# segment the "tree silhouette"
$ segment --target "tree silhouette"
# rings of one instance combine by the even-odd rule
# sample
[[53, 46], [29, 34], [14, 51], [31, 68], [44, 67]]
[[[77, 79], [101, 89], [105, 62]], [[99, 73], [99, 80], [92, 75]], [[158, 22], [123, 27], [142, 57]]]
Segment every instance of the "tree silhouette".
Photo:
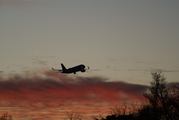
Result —
[[151, 113], [153, 118], [154, 119], [158, 119], [164, 116], [161, 115], [164, 115], [166, 120], [168, 120], [169, 116], [168, 110], [167, 108], [168, 92], [167, 88], [166, 87], [166, 83], [165, 79], [166, 79], [162, 74], [161, 76], [161, 72], [153, 72], [151, 73], [153, 80], [150, 84], [152, 85], [149, 88], [149, 92], [144, 94], [144, 96], [149, 102], [151, 106], [153, 113]]
[[179, 118], [179, 86], [175, 85], [177, 84], [172, 84], [176, 87], [167, 86], [166, 81], [165, 82], [166, 78], [162, 75], [161, 76], [161, 72], [153, 72], [151, 73], [153, 80], [150, 84], [152, 85], [149, 87], [149, 91], [144, 94], [144, 97], [149, 101], [149, 105], [145, 105], [139, 112], [141, 116], [145, 116], [145, 114], [148, 114], [148, 119], [154, 119], [161, 120], [159, 119], [170, 120], [175, 120]]
[[169, 97], [168, 101], [169, 105], [168, 107], [169, 109], [169, 113], [172, 120], [174, 120], [179, 119], [179, 83], [172, 83], [171, 87], [170, 85], [168, 92], [169, 90]]
[[7, 113], [3, 113], [5, 114], [1, 115], [0, 120], [12, 120], [12, 115], [11, 115]]
[[71, 111], [70, 112], [68, 111], [66, 112], [67, 116], [67, 119], [72, 120], [82, 120], [83, 116], [78, 113], [79, 112]]
[[[140, 107], [142, 108], [136, 107], [131, 111], [129, 108], [130, 108], [130, 104], [123, 104], [123, 105], [119, 107], [119, 106], [114, 107], [111, 111], [112, 114], [107, 116], [105, 120], [140, 120], [138, 119], [147, 120], [152, 120], [150, 119], [157, 120], [178, 120], [179, 118], [179, 84], [174, 83], [172, 84], [167, 84], [166, 79], [161, 73], [162, 72], [152, 72], [151, 74], [153, 79], [154, 80], [150, 82], [150, 85], [144, 96], [148, 102], [147, 104], [144, 104]], [[98, 120], [100, 119], [95, 119]]]
[[123, 116], [137, 113], [140, 107], [138, 106], [141, 104], [137, 103], [133, 102], [134, 103], [128, 102], [129, 103], [126, 102], [121, 103], [123, 104], [117, 105], [114, 107], [110, 109], [111, 116], [112, 115], [119, 116]]

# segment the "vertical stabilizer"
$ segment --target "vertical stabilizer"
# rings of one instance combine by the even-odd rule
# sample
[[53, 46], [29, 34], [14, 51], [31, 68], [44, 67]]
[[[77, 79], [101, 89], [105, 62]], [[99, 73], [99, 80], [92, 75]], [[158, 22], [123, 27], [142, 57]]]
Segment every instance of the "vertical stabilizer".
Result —
[[65, 71], [66, 70], [65, 66], [61, 63], [62, 70]]

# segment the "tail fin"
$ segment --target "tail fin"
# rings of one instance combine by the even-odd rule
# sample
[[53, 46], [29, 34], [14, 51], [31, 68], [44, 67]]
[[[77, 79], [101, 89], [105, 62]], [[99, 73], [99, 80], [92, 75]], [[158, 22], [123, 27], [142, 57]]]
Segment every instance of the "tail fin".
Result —
[[66, 70], [65, 66], [61, 63], [62, 70], [65, 71]]

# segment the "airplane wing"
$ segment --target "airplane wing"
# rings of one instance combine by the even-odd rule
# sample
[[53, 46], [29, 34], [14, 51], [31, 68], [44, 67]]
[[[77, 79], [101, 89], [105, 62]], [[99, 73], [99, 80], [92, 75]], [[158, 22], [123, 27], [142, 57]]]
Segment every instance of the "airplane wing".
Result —
[[52, 70], [62, 72], [62, 70], [58, 69], [54, 69], [52, 66]]

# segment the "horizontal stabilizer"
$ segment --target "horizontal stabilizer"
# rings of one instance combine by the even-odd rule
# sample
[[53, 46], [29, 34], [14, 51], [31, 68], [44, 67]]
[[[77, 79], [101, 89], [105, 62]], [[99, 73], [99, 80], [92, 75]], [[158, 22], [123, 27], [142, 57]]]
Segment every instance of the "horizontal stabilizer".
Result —
[[58, 69], [54, 69], [52, 66], [52, 70], [62, 72], [62, 70]]

